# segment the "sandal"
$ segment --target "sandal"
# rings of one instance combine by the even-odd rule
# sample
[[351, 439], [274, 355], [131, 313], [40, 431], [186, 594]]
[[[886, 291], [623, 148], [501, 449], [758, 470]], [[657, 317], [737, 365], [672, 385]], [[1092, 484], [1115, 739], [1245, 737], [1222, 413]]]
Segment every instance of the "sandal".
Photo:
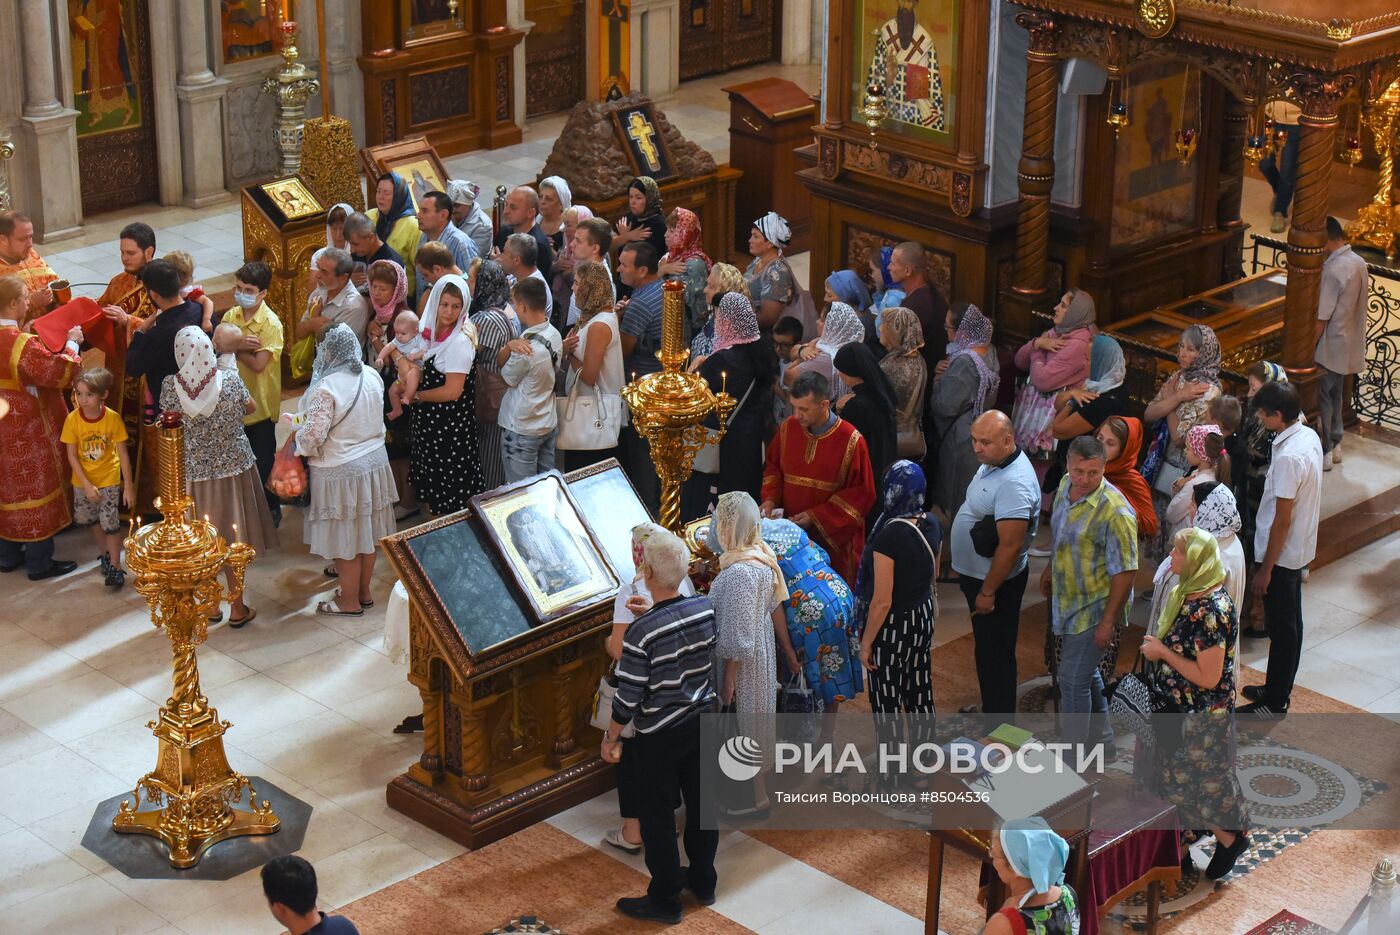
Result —
[[212, 624], [217, 624], [222, 622], [224, 618], [222, 610], [208, 616], [208, 622]]
[[362, 609], [369, 609], [375, 607], [375, 601], [372, 599], [368, 600], [360, 600], [359, 602]]
[[256, 618], [257, 612], [255, 608], [248, 607], [246, 613], [242, 618], [235, 620], [230, 616], [228, 623], [229, 627], [234, 628], [241, 628]]
[[316, 613], [329, 616], [337, 616], [358, 617], [363, 615], [363, 610], [359, 609], [352, 611], [341, 611], [333, 601], [319, 601], [316, 606]]
[[328, 564], [323, 569], [323, 575], [330, 578], [338, 578], [339, 576], [338, 570], [334, 564]]

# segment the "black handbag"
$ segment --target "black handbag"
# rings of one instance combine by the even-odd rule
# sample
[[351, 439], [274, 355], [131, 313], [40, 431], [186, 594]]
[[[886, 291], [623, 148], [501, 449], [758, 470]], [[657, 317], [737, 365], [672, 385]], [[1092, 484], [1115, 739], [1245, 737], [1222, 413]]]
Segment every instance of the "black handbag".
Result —
[[1117, 680], [1106, 692], [1109, 696], [1108, 709], [1116, 729], [1132, 733], [1147, 749], [1159, 748], [1165, 753], [1171, 754], [1180, 746], [1182, 738], [1181, 717], [1153, 717], [1157, 715], [1179, 715], [1183, 713], [1176, 703], [1156, 689], [1147, 674], [1145, 658], [1139, 653], [1134, 669]]

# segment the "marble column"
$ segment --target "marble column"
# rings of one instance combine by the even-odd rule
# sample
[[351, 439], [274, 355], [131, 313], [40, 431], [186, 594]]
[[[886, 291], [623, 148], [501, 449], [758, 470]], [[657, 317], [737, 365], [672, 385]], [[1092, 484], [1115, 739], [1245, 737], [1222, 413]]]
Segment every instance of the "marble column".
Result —
[[811, 0], [782, 0], [782, 30], [780, 50], [781, 62], [785, 64], [809, 64], [812, 60], [812, 22], [814, 5]]
[[176, 92], [179, 103], [179, 129], [184, 203], [194, 208], [229, 200], [231, 196], [225, 189], [223, 141], [223, 100], [229, 81], [215, 75], [210, 68], [206, 26], [209, 6], [184, 2], [178, 9], [179, 74]]
[[[1315, 370], [1314, 339], [1322, 268], [1326, 252], [1325, 220], [1327, 216], [1335, 131], [1338, 124], [1337, 105], [1356, 81], [1352, 74], [1332, 75], [1309, 72], [1291, 75], [1284, 82], [1301, 105], [1298, 166], [1288, 243], [1288, 276], [1284, 311], [1283, 364], [1292, 373], [1307, 375]], [[1304, 391], [1305, 405], [1309, 405], [1311, 380]]]
[[20, 0], [20, 39], [22, 43], [25, 86], [22, 125], [24, 183], [14, 197], [15, 206], [33, 218], [38, 239], [48, 242], [80, 234], [82, 217], [77, 151], [76, 126], [77, 111], [64, 106], [57, 98], [57, 77], [55, 66], [53, 16], [67, 17], [66, 4], [55, 7], [47, 0]]
[[[512, 116], [515, 124], [523, 129], [526, 125], [526, 108], [527, 104], [526, 81], [526, 47], [529, 33], [535, 24], [525, 17], [524, 0], [506, 0], [506, 23], [510, 28], [522, 31], [526, 35], [513, 49], [511, 61], [512, 66], [511, 73], [513, 112]], [[591, 9], [591, 5], [586, 5], [586, 9]]]
[[1054, 151], [1058, 86], [1057, 24], [1050, 16], [1024, 12], [1016, 15], [1016, 22], [1029, 33], [1023, 127], [1022, 152], [1018, 167], [1018, 207], [1017, 242], [1012, 293], [1016, 301], [1008, 303], [1008, 327], [1016, 335], [1030, 334], [1030, 306], [1045, 293], [1051, 201], [1055, 178]]
[[679, 0], [632, 0], [630, 7], [630, 39], [631, 83], [633, 90], [639, 90], [655, 101], [664, 100], [674, 95], [679, 84], [679, 51], [680, 7]]
[[349, 121], [357, 145], [363, 146], [365, 138], [365, 116], [363, 102], [363, 80], [356, 61], [361, 39], [360, 8], [359, 0], [326, 0], [327, 36], [327, 76], [330, 89], [332, 113]]

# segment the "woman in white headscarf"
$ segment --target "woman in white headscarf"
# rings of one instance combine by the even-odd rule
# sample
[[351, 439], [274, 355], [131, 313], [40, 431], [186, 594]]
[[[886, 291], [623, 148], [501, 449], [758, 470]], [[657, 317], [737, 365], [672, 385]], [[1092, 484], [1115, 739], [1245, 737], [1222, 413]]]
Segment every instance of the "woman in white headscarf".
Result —
[[317, 603], [317, 613], [333, 616], [362, 616], [364, 608], [373, 606], [372, 578], [379, 539], [395, 531], [394, 508], [397, 492], [384, 443], [383, 380], [373, 368], [364, 365], [357, 337], [348, 326], [340, 322], [328, 330], [317, 352], [310, 384], [303, 395], [296, 418], [296, 450], [309, 461], [311, 503], [304, 513], [304, 539], [310, 551], [333, 563], [340, 586], [331, 599]]
[[451, 274], [439, 278], [428, 297], [422, 320], [423, 333], [430, 346], [424, 356], [419, 391], [414, 400], [410, 466], [410, 478], [419, 500], [427, 505], [431, 514], [440, 515], [464, 509], [469, 499], [485, 490], [475, 411], [475, 376], [472, 368], [479, 338], [467, 312], [472, 295], [463, 277]]
[[791, 230], [787, 221], [775, 212], [771, 211], [753, 223], [749, 239], [749, 252], [754, 258], [745, 272], [745, 279], [760, 326], [766, 332], [770, 330], [799, 297], [799, 288], [789, 263], [781, 254], [791, 240]]
[[841, 380], [835, 368], [835, 354], [846, 344], [863, 342], [865, 335], [864, 325], [856, 311], [845, 302], [833, 302], [817, 322], [817, 339], [796, 348], [796, 363], [787, 367], [783, 375], [783, 384], [789, 388], [802, 373], [814, 370], [826, 376], [830, 382], [833, 401], [842, 397], [850, 390]]
[[[205, 516], [228, 541], [239, 539], [252, 545], [259, 555], [278, 545], [278, 538], [242, 420], [256, 408], [236, 369], [220, 370], [209, 338], [198, 326], [189, 326], [176, 333], [174, 349], [178, 372], [162, 381], [159, 401], [162, 411], [183, 412], [185, 468], [196, 515]], [[241, 627], [254, 617], [255, 611], [245, 606], [240, 592], [230, 600], [230, 626]], [[231, 592], [236, 584], [231, 569], [226, 571]], [[222, 620], [222, 612], [210, 620]]]
[[356, 210], [348, 203], [341, 202], [335, 204], [328, 210], [326, 218], [326, 246], [350, 251], [348, 243], [343, 234], [343, 226], [346, 218]]
[[492, 244], [493, 228], [490, 216], [482, 209], [477, 200], [480, 193], [480, 187], [468, 180], [455, 179], [448, 182], [445, 192], [453, 203], [451, 222], [470, 239], [477, 248], [478, 255], [484, 257], [489, 256]]
[[[785, 578], [771, 548], [762, 540], [759, 507], [748, 493], [736, 491], [720, 496], [715, 514], [715, 532], [721, 552], [719, 562], [721, 570], [709, 589], [716, 620], [717, 654], [720, 661], [719, 693], [722, 704], [732, 705], [739, 717], [739, 732], [758, 741], [766, 763], [770, 762], [775, 741], [772, 715], [776, 714], [776, 680], [777, 662], [774, 613], [788, 598]], [[731, 814], [763, 814], [769, 807], [762, 772], [754, 780], [754, 804]]]
[[555, 257], [565, 249], [564, 214], [572, 205], [572, 193], [567, 181], [560, 176], [554, 175], [542, 179], [539, 186], [539, 212], [537, 222], [550, 241]]

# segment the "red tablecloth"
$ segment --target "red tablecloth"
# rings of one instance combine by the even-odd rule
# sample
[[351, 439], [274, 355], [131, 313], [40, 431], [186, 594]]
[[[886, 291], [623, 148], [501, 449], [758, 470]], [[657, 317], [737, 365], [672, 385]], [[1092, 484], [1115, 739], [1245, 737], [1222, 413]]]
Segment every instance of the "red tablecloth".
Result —
[[1091, 831], [1088, 892], [1079, 894], [1081, 907], [1095, 907], [1092, 913], [1081, 913], [1080, 935], [1098, 935], [1100, 908], [1106, 900], [1156, 868], [1179, 868], [1180, 861], [1177, 830], [1146, 829], [1126, 836], [1095, 853], [1095, 848], [1116, 835], [1108, 832]]

